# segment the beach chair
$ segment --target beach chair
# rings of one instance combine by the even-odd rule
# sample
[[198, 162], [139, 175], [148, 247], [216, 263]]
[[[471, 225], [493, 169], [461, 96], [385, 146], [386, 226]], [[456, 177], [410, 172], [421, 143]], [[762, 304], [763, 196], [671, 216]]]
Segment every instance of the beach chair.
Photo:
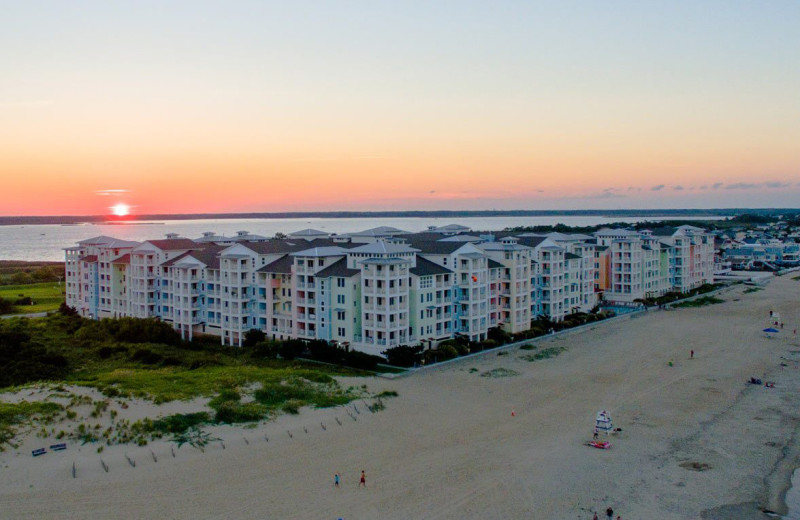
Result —
[[46, 454], [47, 452], [45, 448], [41, 448], [33, 450], [32, 451], [32, 456], [35, 457], [37, 457]]
[[50, 446], [51, 451], [60, 451], [68, 449], [66, 443], [58, 443], [60, 444], [55, 444]]

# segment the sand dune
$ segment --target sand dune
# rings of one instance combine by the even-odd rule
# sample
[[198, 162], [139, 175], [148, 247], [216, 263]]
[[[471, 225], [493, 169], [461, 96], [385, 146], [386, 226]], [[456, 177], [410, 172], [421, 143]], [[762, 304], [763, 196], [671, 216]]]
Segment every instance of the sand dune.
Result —
[[[588, 518], [610, 506], [624, 519], [759, 518], [759, 508], [778, 510], [798, 453], [800, 377], [798, 346], [790, 335], [800, 316], [799, 283], [786, 277], [773, 280], [763, 291], [744, 295], [741, 287], [724, 294], [725, 303], [701, 308], [659, 311], [542, 342], [567, 349], [554, 359], [529, 362], [520, 358], [529, 352], [512, 349], [500, 357], [495, 352], [396, 379], [373, 378], [365, 381], [372, 391], [387, 389], [399, 392], [382, 412], [370, 413], [361, 401], [346, 409], [308, 410], [250, 429], [217, 426], [211, 430], [226, 443], [210, 445], [205, 452], [184, 446], [171, 455], [172, 444], [160, 441], [145, 447], [117, 446], [101, 453], [110, 470], [105, 473], [94, 450], [75, 447], [32, 460], [29, 451], [0, 453], [0, 518], [284, 518], [313, 519]], [[591, 437], [594, 415], [600, 408], [609, 410], [621, 432], [610, 437], [612, 450], [595, 450], [584, 445]], [[769, 310], [778, 310], [786, 324], [785, 336], [767, 340], [760, 330], [768, 325]], [[751, 375], [776, 382], [775, 389], [743, 384]], [[518, 373], [509, 377], [480, 377], [496, 367]], [[367, 489], [357, 487], [361, 469], [367, 473]], [[343, 477], [341, 488], [333, 488], [333, 474], [338, 471]], [[136, 468], [127, 463], [126, 454], [136, 461]], [[70, 476], [75, 461], [79, 478]]]

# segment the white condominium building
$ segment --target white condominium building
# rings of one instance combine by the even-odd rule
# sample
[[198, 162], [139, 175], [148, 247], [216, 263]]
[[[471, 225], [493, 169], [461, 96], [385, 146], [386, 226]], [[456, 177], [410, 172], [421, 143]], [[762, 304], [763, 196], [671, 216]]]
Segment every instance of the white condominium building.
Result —
[[170, 235], [164, 240], [130, 242], [102, 236], [80, 242], [66, 251], [67, 303], [86, 317], [155, 317], [171, 324], [186, 340], [203, 333], [218, 336], [223, 345], [242, 345], [247, 331], [257, 328], [273, 339], [321, 339], [376, 355], [393, 346], [420, 344], [431, 347], [460, 335], [472, 341], [485, 340], [493, 326], [514, 334], [529, 329], [532, 321], [542, 316], [557, 321], [574, 312], [586, 312], [595, 307], [602, 292], [607, 300], [628, 301], [673, 290], [686, 290], [711, 280], [713, 265], [713, 237], [701, 230], [687, 225], [673, 230], [656, 229], [642, 233], [626, 230], [601, 230], [594, 236], [554, 233], [544, 235], [504, 232], [471, 233], [465, 226], [449, 225], [414, 234], [386, 226], [335, 237], [310, 228], [281, 239], [269, 239], [243, 231], [230, 238], [209, 232], [195, 240]]

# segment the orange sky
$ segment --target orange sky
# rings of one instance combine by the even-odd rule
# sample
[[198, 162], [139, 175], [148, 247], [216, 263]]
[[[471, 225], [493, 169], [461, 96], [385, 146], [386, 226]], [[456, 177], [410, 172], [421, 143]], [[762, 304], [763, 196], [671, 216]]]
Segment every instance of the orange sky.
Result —
[[[16, 59], [0, 56], [0, 75], [8, 86], [0, 91], [0, 169], [2, 180], [1, 215], [104, 214], [116, 202], [130, 203], [136, 213], [414, 209], [535, 209], [770, 206], [797, 206], [800, 193], [800, 81], [791, 48], [800, 48], [800, 39], [786, 15], [798, 13], [796, 4], [742, 7], [719, 16], [709, 7], [673, 7], [657, 16], [630, 3], [625, 20], [592, 7], [567, 13], [551, 8], [516, 7], [500, 12], [472, 5], [454, 17], [441, 7], [409, 6], [405, 13], [383, 5], [359, 13], [325, 10], [308, 15], [281, 4], [250, 4], [264, 19], [241, 7], [221, 18], [212, 3], [176, 3], [159, 11], [159, 21], [152, 22], [145, 11], [107, 5], [89, 12], [55, 2], [43, 21], [36, 10], [17, 5], [10, 12], [14, 27], [0, 42]], [[573, 18], [564, 29], [550, 28], [546, 20], [568, 14]], [[682, 32], [674, 33], [674, 20], [683, 20]], [[256, 23], [270, 19], [273, 31]]]

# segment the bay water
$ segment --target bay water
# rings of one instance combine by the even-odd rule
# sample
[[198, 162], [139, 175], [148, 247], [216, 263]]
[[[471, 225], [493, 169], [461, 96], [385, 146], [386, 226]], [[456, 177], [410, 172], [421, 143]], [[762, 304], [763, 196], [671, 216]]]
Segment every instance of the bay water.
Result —
[[270, 237], [279, 232], [286, 234], [308, 228], [339, 234], [361, 231], [379, 226], [389, 226], [412, 232], [426, 231], [430, 226], [440, 226], [455, 223], [467, 226], [476, 231], [498, 231], [510, 227], [564, 224], [571, 226], [584, 226], [610, 224], [620, 222], [636, 222], [666, 220], [690, 220], [695, 219], [712, 220], [723, 219], [727, 217], [688, 217], [683, 219], [676, 217], [635, 217], [613, 218], [598, 216], [556, 216], [522, 217], [507, 216], [503, 217], [403, 218], [364, 218], [212, 219], [147, 221], [132, 221], [125, 223], [92, 223], [73, 225], [48, 224], [44, 225], [18, 225], [0, 226], [0, 260], [51, 261], [64, 261], [64, 248], [74, 246], [79, 241], [101, 235], [106, 235], [125, 240], [142, 241], [150, 239], [163, 239], [167, 233], [177, 233], [182, 237], [194, 239], [200, 237], [203, 232], [210, 231], [219, 235], [232, 236], [239, 230]]

